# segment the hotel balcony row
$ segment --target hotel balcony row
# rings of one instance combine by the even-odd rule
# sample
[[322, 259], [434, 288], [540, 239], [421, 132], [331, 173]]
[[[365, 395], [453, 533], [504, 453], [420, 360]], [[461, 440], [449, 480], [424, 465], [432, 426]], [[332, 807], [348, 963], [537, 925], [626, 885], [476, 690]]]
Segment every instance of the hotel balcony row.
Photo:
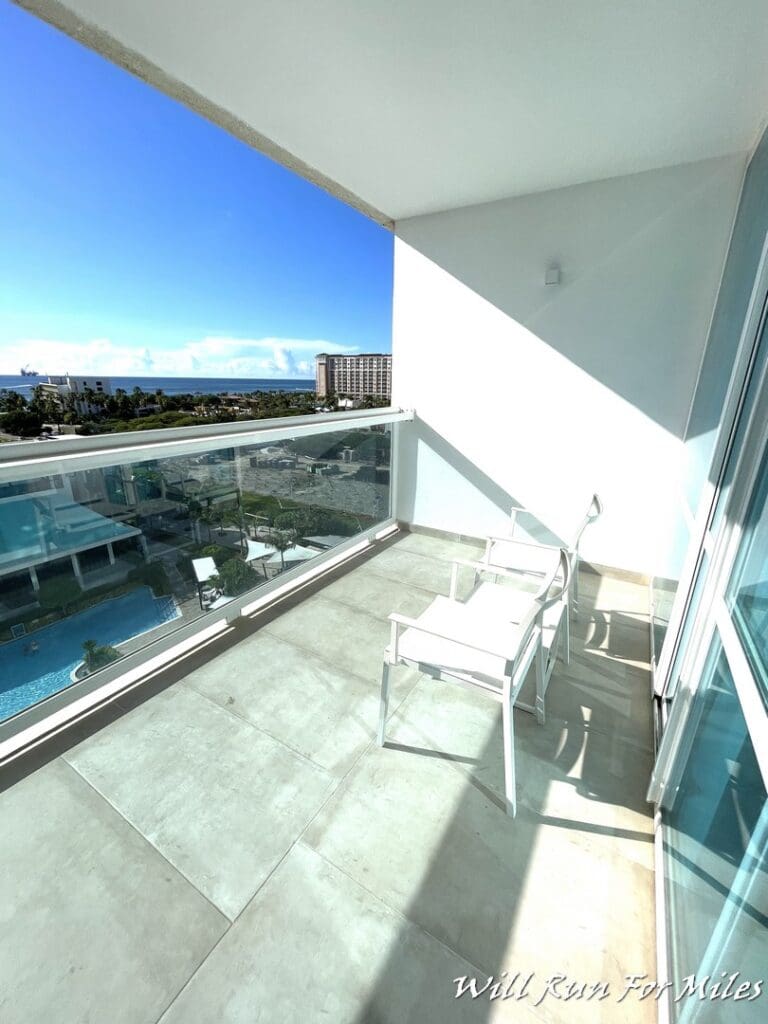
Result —
[[[15, 1021], [105, 1019], [125, 1021], [298, 1020], [601, 1020], [600, 1002], [560, 1000], [567, 982], [605, 981], [618, 991], [627, 973], [654, 975], [653, 820], [645, 798], [653, 759], [648, 588], [641, 580], [583, 563], [570, 664], [558, 663], [549, 692], [546, 724], [515, 711], [519, 805], [515, 819], [505, 814], [503, 745], [498, 704], [404, 668], [397, 669], [386, 745], [375, 743], [381, 670], [391, 611], [417, 616], [449, 586], [452, 560], [482, 555], [482, 537], [417, 528], [392, 515], [415, 422], [412, 413], [388, 411], [263, 422], [215, 439], [186, 431], [150, 441], [103, 439], [6, 447], [0, 501], [3, 616], [0, 661], [4, 766], [2, 871], [4, 997]], [[457, 977], [498, 978], [515, 993], [533, 975], [520, 1000], [455, 999]], [[622, 1019], [653, 1020], [653, 1005], [632, 999]], [[538, 1005], [549, 977], [566, 975]]]

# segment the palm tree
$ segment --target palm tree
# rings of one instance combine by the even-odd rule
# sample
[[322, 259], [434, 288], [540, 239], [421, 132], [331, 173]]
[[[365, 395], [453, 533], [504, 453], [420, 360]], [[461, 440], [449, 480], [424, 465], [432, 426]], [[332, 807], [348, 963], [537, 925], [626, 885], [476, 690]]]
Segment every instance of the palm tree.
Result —
[[93, 415], [96, 404], [96, 395], [97, 393], [91, 386], [87, 385], [83, 388], [83, 393], [84, 401], [81, 403], [83, 407], [83, 413], [88, 416]]
[[199, 521], [207, 527], [208, 540], [210, 544], [212, 541], [211, 527], [215, 524], [215, 516], [213, 511], [209, 505], [201, 508], [198, 517]]
[[[214, 522], [212, 512], [209, 506], [204, 506], [196, 501], [190, 501], [187, 506], [190, 518], [197, 524], [203, 524], [206, 526], [208, 535], [208, 542], [212, 543], [211, 528]], [[199, 528], [197, 534], [199, 541]]]
[[91, 671], [98, 648], [98, 643], [94, 640], [85, 640], [82, 645], [84, 654], [84, 663], [87, 670]]
[[242, 510], [238, 505], [225, 511], [225, 520], [228, 524], [236, 527], [239, 532], [239, 544], [241, 552], [245, 550], [244, 540], [245, 528], [246, 525], [245, 516]]
[[224, 527], [228, 520], [228, 513], [226, 509], [220, 505], [211, 510], [210, 509], [212, 521], [218, 526], [219, 537], [224, 535]]
[[276, 530], [271, 533], [269, 537], [268, 543], [276, 549], [280, 553], [281, 563], [281, 572], [285, 570], [284, 552], [294, 546], [296, 539], [296, 533], [292, 530]]

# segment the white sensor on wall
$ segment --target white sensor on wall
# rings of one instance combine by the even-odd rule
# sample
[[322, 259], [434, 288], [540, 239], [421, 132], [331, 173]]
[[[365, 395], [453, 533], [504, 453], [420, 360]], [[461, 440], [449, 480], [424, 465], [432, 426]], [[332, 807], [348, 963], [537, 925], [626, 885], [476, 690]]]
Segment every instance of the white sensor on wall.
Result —
[[545, 272], [545, 285], [556, 285], [560, 283], [561, 274], [559, 265], [553, 264], [548, 266]]

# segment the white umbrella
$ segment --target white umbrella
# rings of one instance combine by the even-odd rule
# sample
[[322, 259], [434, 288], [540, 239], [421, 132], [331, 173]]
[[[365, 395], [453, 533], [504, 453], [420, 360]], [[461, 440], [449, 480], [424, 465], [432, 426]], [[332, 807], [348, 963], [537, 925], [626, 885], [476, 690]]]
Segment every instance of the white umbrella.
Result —
[[247, 540], [247, 549], [246, 561], [249, 563], [256, 560], [262, 560], [275, 553], [274, 546], [261, 542]]
[[198, 584], [204, 583], [212, 577], [218, 575], [218, 571], [213, 557], [205, 557], [192, 560], [193, 567]]
[[282, 558], [280, 552], [276, 552], [265, 560], [265, 564], [270, 566], [279, 565], [306, 560], [314, 557], [320, 553], [316, 550], [300, 545], [293, 545], [282, 553]]

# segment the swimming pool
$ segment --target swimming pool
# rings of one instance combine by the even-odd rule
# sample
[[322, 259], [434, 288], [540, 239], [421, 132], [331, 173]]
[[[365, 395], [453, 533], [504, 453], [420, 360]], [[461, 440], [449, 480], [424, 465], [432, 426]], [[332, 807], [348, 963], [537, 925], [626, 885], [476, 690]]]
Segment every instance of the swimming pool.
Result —
[[[149, 587], [141, 587], [117, 598], [110, 599], [19, 639], [0, 645], [0, 722], [71, 685], [70, 674], [83, 659], [83, 641], [94, 640], [100, 645], [117, 645], [179, 617], [181, 613], [172, 597], [155, 598]], [[39, 648], [35, 654], [24, 653], [33, 638]]]

